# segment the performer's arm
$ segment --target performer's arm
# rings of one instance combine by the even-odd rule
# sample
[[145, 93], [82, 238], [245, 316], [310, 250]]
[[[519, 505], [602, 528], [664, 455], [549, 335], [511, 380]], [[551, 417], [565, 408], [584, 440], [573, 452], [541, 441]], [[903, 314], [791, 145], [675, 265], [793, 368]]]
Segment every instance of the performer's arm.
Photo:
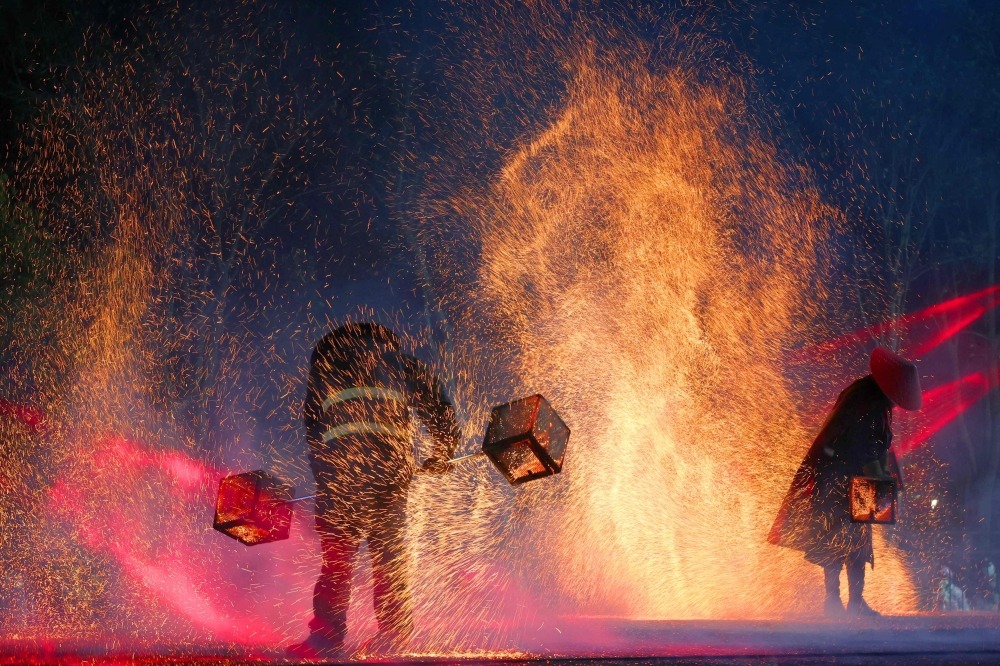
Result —
[[405, 364], [410, 384], [413, 388], [412, 403], [417, 416], [427, 429], [434, 443], [433, 456], [423, 466], [431, 471], [442, 473], [449, 469], [445, 462], [453, 457], [460, 438], [454, 407], [448, 399], [440, 382], [422, 362], [415, 358], [406, 355]]
[[863, 466], [863, 473], [867, 476], [883, 479], [890, 479], [887, 456], [888, 448], [891, 442], [891, 426], [880, 413], [874, 413], [866, 418], [870, 426], [868, 441], [865, 450], [865, 458], [867, 462]]

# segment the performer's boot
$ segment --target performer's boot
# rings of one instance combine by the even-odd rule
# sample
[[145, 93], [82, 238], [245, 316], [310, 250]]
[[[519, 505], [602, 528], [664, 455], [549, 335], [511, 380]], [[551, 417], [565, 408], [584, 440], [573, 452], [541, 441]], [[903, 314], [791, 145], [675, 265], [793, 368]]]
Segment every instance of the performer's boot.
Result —
[[338, 659], [345, 657], [342, 641], [332, 641], [317, 633], [311, 633], [305, 641], [287, 647], [285, 651], [287, 657], [294, 660], [307, 661], [326, 661]]
[[840, 572], [842, 565], [838, 563], [835, 565], [829, 565], [824, 567], [825, 590], [826, 594], [824, 604], [824, 617], [831, 619], [843, 619], [846, 615], [840, 596]]
[[860, 618], [874, 618], [881, 617], [881, 614], [871, 608], [863, 598], [863, 594], [865, 578], [865, 567], [867, 563], [863, 561], [852, 561], [848, 558], [847, 567], [847, 572], [849, 588], [849, 600], [847, 606], [847, 612], [850, 616]]
[[360, 542], [360, 536], [356, 530], [346, 528], [342, 525], [331, 524], [325, 516], [317, 517], [323, 552], [323, 565], [314, 590], [314, 617], [309, 621], [310, 635], [304, 642], [287, 647], [286, 654], [289, 658], [308, 661], [328, 661], [345, 658], [344, 643], [347, 632], [347, 614], [350, 598], [350, 587], [352, 572], [352, 561]]

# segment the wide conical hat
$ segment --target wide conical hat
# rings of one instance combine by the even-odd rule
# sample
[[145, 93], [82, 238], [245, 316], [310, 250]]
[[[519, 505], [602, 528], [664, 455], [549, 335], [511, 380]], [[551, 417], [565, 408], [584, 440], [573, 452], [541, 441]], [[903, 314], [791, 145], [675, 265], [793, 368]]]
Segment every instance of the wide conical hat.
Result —
[[917, 368], [915, 364], [882, 347], [876, 347], [873, 351], [870, 358], [870, 367], [872, 375], [878, 385], [891, 401], [904, 409], [911, 411], [919, 410], [922, 405], [922, 396]]

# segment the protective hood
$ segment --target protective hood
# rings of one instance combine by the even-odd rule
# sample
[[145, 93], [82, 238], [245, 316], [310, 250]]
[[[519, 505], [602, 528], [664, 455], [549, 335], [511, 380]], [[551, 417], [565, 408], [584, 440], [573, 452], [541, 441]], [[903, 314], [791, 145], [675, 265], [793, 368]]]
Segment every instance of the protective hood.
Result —
[[876, 347], [873, 351], [870, 358], [870, 367], [871, 373], [877, 384], [893, 403], [906, 410], [912, 411], [919, 410], [922, 405], [922, 396], [917, 368], [915, 364], [882, 347]]

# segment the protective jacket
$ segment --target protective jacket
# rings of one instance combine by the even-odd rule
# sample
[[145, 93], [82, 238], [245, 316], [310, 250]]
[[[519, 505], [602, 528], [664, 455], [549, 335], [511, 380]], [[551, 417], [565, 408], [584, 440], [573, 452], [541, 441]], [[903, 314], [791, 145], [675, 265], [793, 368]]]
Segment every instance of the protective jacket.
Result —
[[821, 566], [835, 565], [849, 558], [874, 564], [870, 524], [851, 522], [848, 490], [850, 478], [864, 475], [863, 467], [877, 460], [885, 470], [896, 466], [890, 450], [892, 436], [891, 425], [893, 404], [871, 376], [867, 375], [848, 386], [841, 394], [795, 475], [767, 539], [771, 543], [803, 551], [807, 560]]
[[414, 472], [412, 437], [414, 433], [411, 409], [426, 427], [435, 445], [434, 458], [449, 459], [460, 438], [454, 411], [439, 382], [421, 361], [400, 351], [398, 338], [389, 330], [373, 324], [355, 324], [340, 328], [324, 337], [314, 350], [303, 413], [310, 451], [310, 460], [321, 496], [355, 494], [361, 488], [384, 488], [407, 486]]

